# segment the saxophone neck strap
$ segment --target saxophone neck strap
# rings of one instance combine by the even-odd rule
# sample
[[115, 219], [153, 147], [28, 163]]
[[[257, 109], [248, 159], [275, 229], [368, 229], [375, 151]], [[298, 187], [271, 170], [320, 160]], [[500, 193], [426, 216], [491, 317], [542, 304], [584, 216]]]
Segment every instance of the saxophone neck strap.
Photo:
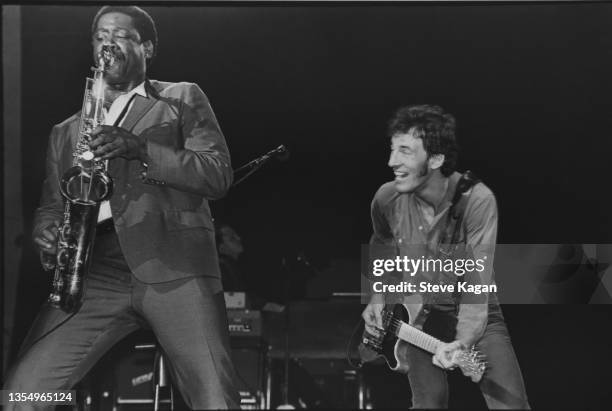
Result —
[[123, 108], [116, 120], [114, 121], [113, 126], [117, 127], [119, 126], [126, 115], [137, 93], [133, 93]]

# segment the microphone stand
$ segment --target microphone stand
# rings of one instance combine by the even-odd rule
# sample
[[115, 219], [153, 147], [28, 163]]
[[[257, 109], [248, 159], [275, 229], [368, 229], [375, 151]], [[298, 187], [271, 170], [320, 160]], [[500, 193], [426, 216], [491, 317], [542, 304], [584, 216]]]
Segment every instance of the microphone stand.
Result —
[[281, 154], [287, 153], [288, 151], [284, 145], [280, 145], [279, 147], [275, 149], [270, 151], [262, 156], [255, 159], [240, 167], [234, 171], [234, 175], [235, 174], [244, 170], [249, 170], [246, 174], [233, 183], [232, 187], [236, 186], [242, 182], [247, 178], [258, 170], [273, 157], [276, 155]]
[[291, 303], [290, 286], [290, 271], [287, 265], [286, 258], [282, 257], [282, 263], [283, 271], [285, 271], [285, 275], [283, 287], [283, 292], [285, 301], [284, 318], [285, 323], [284, 356], [283, 362], [284, 370], [284, 377], [282, 385], [282, 403], [275, 408], [281, 410], [285, 410], [296, 409], [296, 407], [289, 402], [289, 383], [290, 361], [290, 345], [289, 341], [290, 339], [289, 335], [290, 329], [290, 307]]

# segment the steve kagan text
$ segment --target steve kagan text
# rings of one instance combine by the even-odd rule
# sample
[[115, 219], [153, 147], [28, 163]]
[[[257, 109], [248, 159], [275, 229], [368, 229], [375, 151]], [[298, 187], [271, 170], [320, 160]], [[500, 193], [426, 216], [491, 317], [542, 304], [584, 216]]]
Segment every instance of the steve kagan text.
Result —
[[458, 282], [455, 284], [433, 284], [426, 281], [422, 281], [417, 284], [405, 281], [395, 284], [385, 284], [379, 281], [373, 283], [372, 286], [373, 292], [378, 293], [453, 293], [456, 291], [464, 293], [480, 294], [485, 293], [497, 293], [497, 284], [491, 284], [487, 285], [483, 284], [469, 284], [466, 282]]

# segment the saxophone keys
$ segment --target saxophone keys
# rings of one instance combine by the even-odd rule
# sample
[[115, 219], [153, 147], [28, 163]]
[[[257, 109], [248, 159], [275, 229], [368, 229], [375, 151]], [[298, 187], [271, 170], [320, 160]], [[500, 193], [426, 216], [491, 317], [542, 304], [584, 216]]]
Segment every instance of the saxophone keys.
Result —
[[94, 155], [92, 151], [88, 150], [88, 151], [83, 152], [80, 156], [81, 159], [86, 161], [90, 161], [94, 159]]

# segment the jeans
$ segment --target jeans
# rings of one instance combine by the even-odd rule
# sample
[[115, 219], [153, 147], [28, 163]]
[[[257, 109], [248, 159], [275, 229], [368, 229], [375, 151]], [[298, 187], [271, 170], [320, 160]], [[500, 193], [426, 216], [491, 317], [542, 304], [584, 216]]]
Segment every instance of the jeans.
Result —
[[[509, 334], [498, 306], [496, 312], [490, 313], [488, 324], [482, 337], [476, 345], [476, 349], [486, 356], [487, 367], [482, 379], [478, 384], [489, 409], [529, 409], [524, 383], [518, 362], [512, 346]], [[412, 392], [412, 408], [421, 409], [433, 409], [448, 408], [448, 385], [446, 371], [432, 364], [432, 355], [414, 346], [410, 346], [406, 351], [407, 359], [409, 366], [408, 377]], [[430, 324], [437, 320], [440, 316], [430, 316], [424, 327], [425, 331], [437, 324]], [[439, 336], [443, 341], [450, 339]], [[441, 317], [450, 317], [445, 314]]]

